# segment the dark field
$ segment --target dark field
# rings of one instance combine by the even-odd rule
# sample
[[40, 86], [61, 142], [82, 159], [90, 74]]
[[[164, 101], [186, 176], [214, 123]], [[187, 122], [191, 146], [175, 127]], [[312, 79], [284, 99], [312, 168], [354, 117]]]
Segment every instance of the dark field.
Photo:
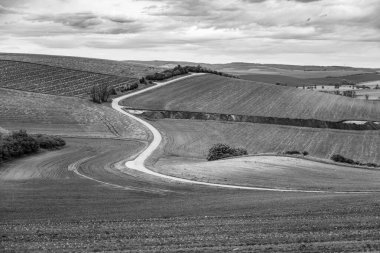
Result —
[[[332, 252], [380, 250], [379, 234], [380, 222], [379, 212], [380, 200], [378, 193], [366, 194], [332, 194], [279, 193], [256, 191], [227, 190], [166, 182], [131, 171], [119, 172], [118, 164], [138, 152], [143, 146], [135, 141], [131, 142], [99, 139], [78, 139], [68, 138], [67, 147], [61, 150], [29, 157], [6, 164], [2, 169], [0, 184], [0, 219], [1, 241], [0, 250], [4, 252], [21, 251], [101, 251], [105, 250], [158, 251], [254, 251], [281, 251], [285, 252], [304, 251], [323, 251]], [[69, 164], [85, 157], [92, 157], [97, 156], [83, 163], [79, 171], [93, 178], [130, 188], [129, 190], [112, 187], [79, 177], [66, 169]], [[19, 170], [41, 171], [33, 176], [9, 179], [3, 176]]]
[[304, 251], [317, 251], [332, 252], [380, 250], [380, 223], [379, 210], [380, 202], [378, 194], [343, 195], [319, 195], [216, 190], [211, 188], [189, 188], [185, 190], [179, 189], [171, 194], [159, 195], [114, 189], [81, 179], [58, 181], [1, 182], [0, 188], [2, 193], [0, 225], [2, 239], [0, 248], [3, 251], [71, 251], [76, 250], [97, 251], [110, 250], [169, 251], [173, 252], [190, 250], [209, 251], [281, 251], [285, 252]]

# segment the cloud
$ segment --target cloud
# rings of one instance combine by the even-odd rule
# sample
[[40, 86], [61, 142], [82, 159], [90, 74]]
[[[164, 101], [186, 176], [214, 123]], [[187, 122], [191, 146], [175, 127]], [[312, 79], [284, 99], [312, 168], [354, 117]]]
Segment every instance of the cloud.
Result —
[[51, 0], [0, 0], [0, 14], [8, 14], [0, 16], [0, 34], [9, 38], [23, 46], [29, 43], [34, 46], [43, 48], [69, 50], [78, 52], [77, 48], [92, 50], [119, 52], [126, 50], [131, 53], [140, 51], [148, 57], [171, 51], [179, 56], [191, 55], [213, 59], [230, 59], [239, 61], [241, 57], [260, 55], [261, 59], [284, 59], [282, 52], [306, 55], [311, 59], [329, 55], [330, 51], [334, 51], [343, 58], [344, 53], [348, 51], [360, 51], [359, 48], [371, 49], [371, 57], [377, 54], [380, 40], [380, 0], [368, 0], [364, 1], [350, 0], [185, 0]]
[[[99, 33], [104, 34], [121, 34], [136, 33], [142, 31], [145, 27], [141, 24], [140, 24], [134, 20], [123, 17], [102, 15], [97, 15], [93, 13], [89, 12], [83, 12], [81, 13], [63, 13], [56, 15], [45, 14], [41, 15], [31, 15], [24, 18], [28, 21], [43, 23], [45, 27], [49, 27], [49, 24], [57, 24], [62, 26], [57, 28], [62, 32], [66, 33], [75, 32], [95, 34]], [[64, 29], [68, 27], [73, 30]]]
[[15, 14], [19, 12], [14, 9], [5, 7], [0, 4], [0, 15], [9, 14]]

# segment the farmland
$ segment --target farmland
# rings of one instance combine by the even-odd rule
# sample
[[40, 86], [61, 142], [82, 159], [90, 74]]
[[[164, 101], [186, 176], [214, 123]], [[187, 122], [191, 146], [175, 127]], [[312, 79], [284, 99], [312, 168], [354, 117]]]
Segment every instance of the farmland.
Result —
[[[170, 251], [193, 250], [230, 251], [237, 249], [244, 251], [282, 251], [286, 252], [303, 251], [339, 251], [351, 250], [362, 251], [379, 249], [378, 230], [380, 226], [378, 216], [379, 199], [377, 194], [358, 194], [352, 195], [330, 194], [316, 194], [230, 191], [211, 188], [180, 185], [173, 185], [166, 194], [158, 194], [135, 190], [121, 190], [78, 177], [67, 171], [67, 166], [81, 157], [100, 155], [85, 163], [82, 171], [88, 175], [115, 183], [129, 185], [134, 182], [136, 187], [151, 188], [161, 188], [167, 185], [141, 181], [118, 173], [113, 164], [132, 155], [131, 148], [138, 152], [138, 144], [128, 143], [124, 141], [112, 141], [68, 138], [65, 149], [22, 159], [6, 165], [5, 169], [7, 177], [13, 176], [13, 180], [5, 180], [0, 175], [0, 192], [5, 193], [0, 204], [0, 228], [2, 232], [1, 251], [61, 251], [100, 251], [111, 250]], [[26, 163], [32, 174], [9, 173], [26, 169]], [[14, 175], [23, 175], [15, 180]], [[23, 176], [33, 177], [29, 180]]]
[[336, 121], [348, 119], [365, 120], [379, 120], [380, 110], [379, 101], [363, 101], [350, 98], [296, 89], [297, 88], [277, 86], [268, 84], [233, 79], [211, 75], [204, 75], [191, 79], [183, 80], [155, 90], [134, 97], [123, 102], [124, 106], [142, 109], [174, 110], [247, 115], [289, 118], [301, 118], [305, 119], [312, 118], [321, 120]]
[[377, 73], [363, 73], [365, 74], [346, 75], [338, 77], [330, 77], [330, 76], [318, 78], [298, 78], [290, 76], [285, 75], [265, 74], [259, 74], [239, 75], [240, 78], [251, 81], [269, 83], [273, 84], [280, 83], [284, 85], [291, 86], [326, 85], [333, 85], [341, 82], [344, 80], [350, 81], [357, 84], [361, 84], [363, 82], [370, 82], [380, 80], [380, 75]]
[[[324, 193], [284, 192], [272, 192], [252, 190], [235, 190], [191, 184], [156, 177], [125, 166], [125, 162], [135, 158], [152, 141], [152, 134], [134, 119], [123, 115], [106, 105], [99, 105], [82, 98], [42, 94], [41, 90], [30, 92], [13, 89], [0, 88], [0, 132], [24, 128], [31, 133], [45, 133], [62, 136], [67, 144], [64, 148], [7, 162], [0, 167], [0, 252], [25, 251], [162, 251], [166, 252], [193, 251], [293, 252], [302, 251], [336, 252], [380, 250], [379, 230], [380, 222], [378, 210], [380, 203], [378, 192], [348, 194], [336, 193], [332, 191], [379, 191], [378, 170], [368, 170], [287, 157], [255, 156], [206, 163], [207, 150], [216, 142], [245, 147], [250, 154], [282, 152], [288, 150], [307, 150], [312, 158], [325, 159], [336, 153], [361, 161], [380, 163], [380, 131], [349, 131], [257, 124], [186, 120], [158, 120], [150, 122], [163, 134], [163, 142], [147, 163], [150, 169], [167, 174], [201, 181], [242, 185], [328, 191]], [[379, 120], [378, 103], [359, 101], [285, 87], [206, 75], [186, 79], [129, 98], [123, 102], [136, 109], [143, 105], [155, 108], [207, 111], [233, 112], [267, 116], [317, 118], [330, 120], [351, 119], [366, 119]], [[38, 56], [32, 57], [23, 60], [40, 60], [39, 64], [17, 65], [20, 80], [24, 77], [33, 80], [30, 74], [44, 64], [40, 74], [49, 73], [50, 68], [61, 68], [58, 58]], [[63, 57], [62, 64], [77, 61], [80, 74], [97, 61]], [[51, 77], [59, 79], [59, 72], [52, 72]], [[35, 79], [36, 84], [44, 84], [40, 79]]]
[[242, 123], [227, 123], [211, 121], [173, 120], [167, 119], [153, 122], [156, 127], [164, 133], [166, 145], [160, 156], [205, 159], [209, 148], [216, 143], [227, 143], [234, 146], [247, 148], [249, 154], [282, 152], [290, 150], [308, 151], [311, 156], [328, 159], [333, 153], [338, 153], [356, 160], [380, 163], [380, 131], [349, 131], [326, 129], [302, 128], [297, 127]]
[[137, 63], [136, 64], [102, 59], [86, 58], [79, 57], [59, 56], [49, 55], [27, 54], [14, 54], [0, 53], [0, 60], [19, 61], [29, 63], [33, 63], [45, 65], [82, 71], [98, 73], [103, 74], [131, 78], [138, 78], [145, 75], [153, 73], [161, 69], [155, 67]]
[[38, 64], [13, 61], [0, 60], [0, 87], [4, 88], [21, 90], [55, 95], [68, 96], [73, 96], [86, 97], [89, 93], [90, 90], [94, 85], [107, 84], [113, 87], [117, 87], [130, 84], [137, 81], [134, 78], [122, 77], [75, 70]]
[[280, 157], [273, 155], [271, 156], [259, 156], [245, 157], [208, 162], [192, 160], [170, 159], [164, 159], [158, 164], [156, 164], [156, 169], [168, 175], [200, 181], [223, 184], [249, 186], [266, 188], [269, 184], [272, 188], [287, 189], [334, 191], [375, 191], [380, 192], [380, 183], [378, 179], [380, 175], [380, 170], [372, 169], [364, 169], [352, 168], [341, 165], [326, 164], [314, 161], [288, 157]]
[[1, 103], [0, 112], [0, 126], [9, 130], [17, 130], [21, 128], [28, 130], [31, 133], [41, 133], [65, 136], [82, 136], [122, 138], [134, 138], [147, 139], [147, 133], [136, 123], [127, 118], [120, 118], [120, 114], [109, 108], [104, 106], [96, 105], [88, 101], [77, 98], [64, 97], [11, 90], [0, 88], [0, 99]]

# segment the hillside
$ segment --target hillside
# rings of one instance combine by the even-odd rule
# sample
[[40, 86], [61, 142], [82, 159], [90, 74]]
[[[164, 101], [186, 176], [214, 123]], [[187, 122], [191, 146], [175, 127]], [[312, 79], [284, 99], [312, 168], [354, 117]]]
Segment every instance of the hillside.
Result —
[[82, 99], [56, 96], [4, 89], [0, 89], [0, 99], [1, 103], [0, 112], [0, 127], [10, 130], [26, 129], [29, 133], [40, 133], [67, 136], [113, 137], [122, 138], [134, 138], [147, 139], [147, 133], [143, 130], [139, 124], [125, 117], [120, 117], [119, 113], [112, 109], [104, 106], [96, 105], [93, 103]]
[[312, 78], [298, 78], [287, 76], [281, 75], [259, 74], [240, 75], [239, 77], [246, 80], [275, 84], [278, 83], [285, 84], [288, 86], [292, 86], [315, 85], [329, 85], [339, 83], [344, 80], [350, 81], [356, 83], [380, 80], [380, 74], [376, 73], [365, 73], [359, 74], [336, 77]]
[[140, 63], [129, 63], [118, 61], [90, 58], [77, 57], [63, 56], [45, 55], [31, 54], [20, 54], [0, 53], [0, 60], [23, 61], [21, 62], [37, 63], [51, 66], [55, 67], [59, 67], [92, 72], [110, 75], [125, 77], [131, 77], [138, 78], [145, 75], [156, 72], [158, 69], [156, 67], [150, 66]]
[[239, 123], [226, 123], [211, 121], [177, 120], [159, 120], [152, 123], [164, 134], [165, 140], [165, 145], [161, 155], [164, 157], [179, 157], [205, 159], [212, 145], [218, 143], [226, 143], [232, 146], [247, 148], [249, 154], [264, 153], [274, 153], [292, 150], [304, 151], [308, 151], [312, 156], [329, 159], [333, 154], [340, 154], [360, 161], [380, 163], [380, 131], [348, 131], [325, 129], [304, 128], [261, 124]]
[[161, 68], [171, 68], [179, 64], [182, 65], [199, 65], [219, 71], [237, 75], [278, 75], [286, 77], [301, 78], [316, 78], [337, 77], [341, 77], [359, 74], [367, 74], [376, 73], [376, 69], [364, 68], [357, 68], [341, 66], [309, 66], [295, 65], [273, 64], [265, 64], [253, 63], [237, 62], [221, 64], [216, 64], [200, 63], [181, 61], [125, 61], [126, 63], [143, 64]]
[[21, 90], [55, 95], [70, 96], [87, 96], [92, 86], [106, 83], [113, 87], [118, 87], [136, 82], [136, 79], [128, 77], [122, 77], [85, 71], [81, 71], [59, 67], [55, 67], [46, 65], [16, 61], [0, 60], [0, 87], [5, 88]]
[[128, 107], [141, 109], [176, 110], [183, 111], [206, 112], [232, 114], [276, 117], [285, 118], [301, 118], [305, 119], [312, 118], [321, 120], [336, 121], [348, 119], [357, 120], [372, 120], [376, 121], [380, 120], [380, 104], [376, 101], [363, 101], [345, 97], [298, 89], [248, 81], [228, 78], [212, 75], [204, 75], [180, 81], [134, 97], [121, 102]]

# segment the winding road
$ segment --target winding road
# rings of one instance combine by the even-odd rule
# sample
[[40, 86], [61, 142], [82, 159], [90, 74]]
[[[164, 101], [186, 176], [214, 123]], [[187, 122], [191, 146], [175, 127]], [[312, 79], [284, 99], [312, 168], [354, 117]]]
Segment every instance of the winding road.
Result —
[[126, 167], [141, 172], [164, 179], [177, 182], [198, 185], [232, 189], [247, 190], [263, 191], [286, 192], [318, 193], [372, 193], [370, 192], [353, 192], [344, 191], [346, 192], [309, 190], [287, 189], [274, 188], [252, 187], [235, 185], [221, 184], [203, 182], [186, 179], [170, 176], [153, 171], [149, 169], [145, 166], [145, 162], [153, 153], [159, 146], [162, 140], [162, 137], [159, 131], [153, 126], [147, 122], [142, 119], [135, 116], [125, 111], [122, 106], [119, 105], [119, 102], [123, 100], [142, 93], [167, 85], [180, 80], [193, 77], [197, 75], [203, 75], [198, 73], [182, 77], [158, 84], [149, 88], [142, 90], [113, 99], [112, 104], [112, 108], [129, 117], [139, 122], [143, 125], [150, 130], [153, 135], [153, 139], [149, 146], [133, 160], [129, 161], [125, 163]]

